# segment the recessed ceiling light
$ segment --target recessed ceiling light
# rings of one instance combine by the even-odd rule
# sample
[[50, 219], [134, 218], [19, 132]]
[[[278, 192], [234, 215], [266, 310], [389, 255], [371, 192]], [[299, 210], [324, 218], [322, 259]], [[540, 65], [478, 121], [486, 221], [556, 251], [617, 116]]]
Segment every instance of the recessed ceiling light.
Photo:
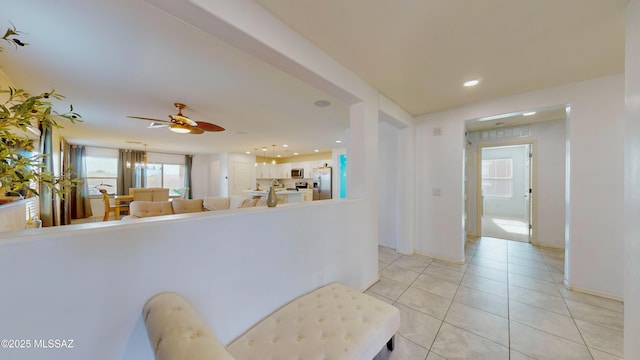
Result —
[[295, 155], [298, 155], [298, 153], [296, 152], [292, 153]]
[[521, 115], [525, 116], [529, 116], [534, 115], [537, 113], [535, 112], [526, 112]]
[[251, 152], [249, 151], [244, 152], [247, 154], [251, 154]]
[[315, 153], [319, 152], [319, 149], [315, 149], [314, 152], [317, 152]]
[[276, 157], [280, 158], [281, 156], [281, 154], [278, 154]]
[[336, 140], [336, 144], [337, 143], [339, 144], [343, 142], [340, 140]]
[[465, 82], [463, 85], [463, 86], [467, 87], [471, 87], [475, 86], [479, 84], [480, 80], [476, 79], [472, 80], [470, 80]]
[[290, 145], [286, 144], [281, 145], [285, 148], [286, 148]]
[[314, 102], [314, 105], [318, 107], [326, 107], [330, 105], [331, 103], [329, 101], [325, 100], [318, 100]]

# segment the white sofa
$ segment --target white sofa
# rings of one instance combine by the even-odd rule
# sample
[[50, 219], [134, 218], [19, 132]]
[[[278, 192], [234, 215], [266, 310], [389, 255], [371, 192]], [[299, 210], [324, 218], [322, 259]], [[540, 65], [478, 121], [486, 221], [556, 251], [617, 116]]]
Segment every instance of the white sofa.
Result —
[[219, 211], [233, 209], [266, 206], [266, 200], [252, 199], [242, 196], [232, 196], [230, 197], [206, 197], [203, 199], [175, 199], [171, 201], [132, 201], [129, 208], [129, 215], [122, 218], [122, 220], [129, 221], [134, 219], [158, 216], [189, 213], [207, 211]]
[[222, 345], [216, 336], [199, 316], [180, 295], [170, 292], [161, 293], [151, 298], [143, 307], [143, 317], [156, 360], [219, 359], [229, 360], [330, 359], [350, 359], [357, 360], [374, 358], [386, 344], [389, 350], [393, 350], [393, 338], [400, 326], [400, 312], [394, 306], [338, 283], [332, 283], [297, 298], [277, 310], [226, 346]]

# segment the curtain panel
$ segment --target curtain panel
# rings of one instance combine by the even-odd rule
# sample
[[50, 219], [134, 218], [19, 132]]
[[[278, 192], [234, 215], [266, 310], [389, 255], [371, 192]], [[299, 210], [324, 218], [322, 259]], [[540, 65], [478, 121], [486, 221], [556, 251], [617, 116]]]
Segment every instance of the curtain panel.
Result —
[[131, 150], [127, 149], [119, 149], [118, 166], [118, 195], [124, 195], [129, 194], [129, 189], [133, 187], [146, 187], [146, 180], [144, 162], [144, 151]]
[[86, 157], [86, 151], [85, 146], [75, 145], [71, 145], [69, 151], [69, 165], [72, 172], [73, 173], [72, 178], [82, 180], [81, 184], [71, 189], [71, 193], [69, 195], [69, 207], [71, 219], [79, 219], [91, 217], [92, 213], [87, 180]]
[[188, 189], [188, 193], [185, 198], [188, 199], [193, 199], [192, 195], [191, 176], [192, 162], [193, 156], [191, 155], [185, 155], [184, 181], [184, 185], [185, 189]]
[[[55, 192], [44, 184], [40, 184], [39, 189], [40, 218], [44, 227], [54, 226], [54, 220], [56, 216], [56, 211], [54, 202], [55, 198]], [[40, 151], [43, 156], [42, 159], [42, 171], [54, 173], [53, 158], [52, 130], [50, 126], [40, 126], [40, 127], [41, 132], [40, 141]]]

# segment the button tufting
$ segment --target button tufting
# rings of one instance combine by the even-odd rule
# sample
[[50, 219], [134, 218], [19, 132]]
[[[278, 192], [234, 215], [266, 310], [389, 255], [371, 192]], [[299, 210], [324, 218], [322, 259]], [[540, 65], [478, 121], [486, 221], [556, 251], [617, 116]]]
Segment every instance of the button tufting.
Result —
[[198, 333], [193, 333], [190, 337], [190, 339], [194, 340], [195, 339], [199, 338], [200, 336], [200, 334]]
[[254, 343], [253, 339], [252, 341], [251, 339], [248, 343], [249, 346], [252, 346]]
[[272, 340], [272, 344], [273, 342], [274, 344], [278, 342], [278, 338], [276, 337], [275, 336]]
[[297, 339], [298, 342], [300, 342], [304, 339], [303, 338], [299, 336]]

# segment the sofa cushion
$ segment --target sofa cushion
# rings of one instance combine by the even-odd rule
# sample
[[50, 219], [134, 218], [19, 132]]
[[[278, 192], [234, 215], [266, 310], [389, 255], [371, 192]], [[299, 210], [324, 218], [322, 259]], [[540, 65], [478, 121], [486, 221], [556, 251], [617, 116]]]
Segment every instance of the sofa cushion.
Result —
[[205, 359], [230, 360], [234, 359], [224, 347], [216, 336], [210, 329], [200, 315], [196, 313], [189, 303], [176, 293], [164, 292], [153, 297], [144, 305], [143, 315], [149, 339], [154, 351], [156, 360], [185, 359]]
[[160, 201], [156, 202], [148, 201], [133, 201], [130, 205], [130, 215], [141, 218], [155, 216], [165, 215], [169, 215], [173, 214], [171, 202], [167, 201]]
[[233, 195], [229, 197], [230, 201], [229, 209], [236, 209], [241, 207], [242, 203], [247, 197], [243, 196], [235, 195]]
[[228, 197], [205, 197], [203, 203], [204, 208], [211, 211], [229, 209], [230, 207], [230, 198]]
[[188, 213], [199, 212], [203, 211], [203, 199], [173, 199], [171, 203], [174, 215], [175, 214]]
[[257, 202], [258, 202], [258, 199], [245, 199], [242, 203], [240, 207], [243, 208], [251, 207], [255, 207]]

